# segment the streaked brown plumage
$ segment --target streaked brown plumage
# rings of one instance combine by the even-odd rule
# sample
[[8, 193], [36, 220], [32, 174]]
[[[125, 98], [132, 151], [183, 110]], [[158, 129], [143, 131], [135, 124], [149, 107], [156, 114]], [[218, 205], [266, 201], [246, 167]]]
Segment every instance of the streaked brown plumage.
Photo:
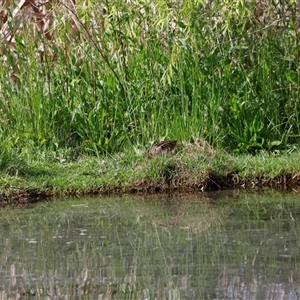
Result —
[[170, 152], [176, 148], [177, 146], [177, 141], [175, 140], [171, 141], [162, 141], [157, 143], [153, 145], [148, 154], [148, 158], [149, 157], [157, 156], [162, 154], [166, 154]]

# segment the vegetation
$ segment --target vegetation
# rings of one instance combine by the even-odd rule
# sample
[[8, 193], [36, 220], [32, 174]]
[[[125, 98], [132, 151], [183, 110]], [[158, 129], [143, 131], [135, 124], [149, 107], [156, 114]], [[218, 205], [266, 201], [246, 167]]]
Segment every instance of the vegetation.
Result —
[[11, 161], [2, 161], [0, 175], [1, 205], [26, 203], [50, 196], [87, 195], [118, 193], [137, 193], [182, 192], [193, 192], [233, 188], [246, 189], [260, 189], [268, 187], [284, 190], [291, 188], [295, 189], [299, 187], [300, 179], [300, 171], [299, 151], [291, 155], [282, 154], [272, 155], [265, 151], [254, 156], [250, 154], [229, 154], [220, 150], [215, 150], [205, 142], [200, 140], [194, 143], [186, 143], [179, 146], [175, 153], [146, 159], [144, 153], [130, 151], [105, 157], [101, 156], [80, 156], [75, 161], [72, 154], [65, 151], [60, 153], [47, 151], [23, 152]]
[[[97, 161], [101, 161], [100, 156], [113, 160], [121, 153], [133, 152], [130, 157], [138, 156], [155, 141], [170, 139], [188, 143], [203, 139], [215, 148], [225, 150], [230, 153], [257, 153], [262, 150], [271, 153], [296, 151], [299, 141], [299, 59], [300, 9], [298, 1], [191, 1], [132, 0], [100, 1], [89, 1], [79, 0], [70, 2], [46, 1], [43, 5], [30, 7], [36, 14], [30, 14], [21, 8], [15, 14], [16, 1], [7, 1], [6, 19], [1, 15], [2, 54], [0, 68], [0, 135], [1, 167], [3, 171], [21, 163], [18, 159], [26, 159], [28, 153], [34, 153], [34, 158], [54, 152], [53, 157], [68, 156], [72, 160], [92, 154]], [[32, 171], [34, 161], [29, 163]], [[129, 176], [124, 168], [124, 177]]]
[[[299, 13], [296, 1], [281, 1], [264, 3], [252, 1], [220, 1], [123, 1], [92, 1], [86, 2], [82, 0], [75, 5], [58, 3], [45, 5], [54, 23], [46, 32], [37, 32], [35, 24], [31, 22], [15, 36], [15, 49], [4, 46], [1, 68], [1, 148], [23, 147], [28, 145], [43, 146], [58, 149], [62, 147], [78, 147], [80, 151], [111, 153], [133, 146], [141, 148], [165, 137], [189, 142], [191, 138], [203, 137], [213, 145], [240, 152], [262, 149], [285, 148], [299, 141]], [[10, 21], [10, 28], [16, 26], [17, 18]], [[11, 84], [12, 74], [19, 83]]]

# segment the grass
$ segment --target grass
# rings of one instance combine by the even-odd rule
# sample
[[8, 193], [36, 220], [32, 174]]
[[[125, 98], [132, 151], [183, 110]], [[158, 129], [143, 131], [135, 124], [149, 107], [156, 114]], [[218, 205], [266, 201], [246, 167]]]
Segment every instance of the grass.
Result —
[[[1, 43], [2, 54], [0, 66], [0, 170], [3, 174], [3, 185], [55, 190], [101, 190], [142, 186], [147, 182], [154, 186], [166, 184], [206, 186], [205, 177], [214, 181], [228, 173], [239, 181], [250, 181], [256, 176], [268, 177], [298, 173], [296, 158], [299, 151], [299, 23], [299, 6], [296, 2], [286, 1], [259, 3], [251, 1], [214, 1], [214, 6], [208, 1], [113, 1], [89, 1], [88, 5], [80, 0], [74, 5], [70, 2], [44, 5], [49, 20], [46, 30], [40, 30], [41, 18], [25, 19], [22, 27], [17, 23], [21, 18], [8, 18], [6, 23], [14, 36], [13, 43]], [[187, 151], [174, 157], [148, 161], [143, 160], [138, 152], [149, 148], [154, 141], [172, 139], [192, 144], [200, 139], [208, 142], [218, 153], [211, 162], [205, 155], [188, 157]], [[272, 157], [272, 153], [285, 153], [279, 157]], [[80, 176], [83, 171], [94, 175]], [[39, 6], [34, 6], [35, 17]]]
[[74, 159], [69, 151], [57, 153], [53, 152], [36, 150], [35, 153], [23, 153], [9, 163], [2, 167], [0, 174], [1, 179], [0, 184], [2, 204], [32, 201], [49, 196], [62, 196], [119, 193], [151, 193], [179, 191], [184, 192], [192, 192], [234, 188], [254, 188], [273, 187], [279, 189], [297, 188], [298, 184], [300, 165], [298, 151], [292, 155], [283, 153], [274, 155], [267, 152], [262, 152], [256, 155], [246, 154], [229, 154], [223, 151], [214, 149], [205, 142], [200, 140], [194, 143], [185, 143], [180, 145], [176, 152], [164, 156], [147, 159], [143, 151], [120, 153], [105, 157], [101, 156], [97, 157], [88, 155], [78, 157]]
[[[47, 6], [47, 10], [53, 14], [53, 25], [49, 29], [52, 38], [35, 31], [35, 22], [30, 22], [17, 34], [13, 50], [9, 45], [3, 46], [4, 55], [0, 75], [1, 96], [0, 148], [24, 147], [29, 144], [51, 148], [78, 147], [84, 153], [115, 153], [134, 146], [149, 147], [153, 141], [165, 138], [189, 141], [195, 138], [204, 138], [215, 146], [240, 153], [261, 150], [289, 149], [293, 145], [299, 145], [299, 70], [298, 65], [299, 47], [298, 6], [290, 2], [284, 4], [264, 3], [264, 13], [260, 16], [259, 7], [250, 1], [229, 1], [225, 7], [222, 1], [214, 1], [213, 8], [209, 3], [193, 1], [136, 1], [116, 1], [112, 4], [102, 1], [100, 10], [98, 1], [91, 1], [86, 5], [80, 1], [74, 6], [66, 4]], [[12, 74], [18, 80], [12, 85]], [[14, 27], [14, 19], [8, 24]]]

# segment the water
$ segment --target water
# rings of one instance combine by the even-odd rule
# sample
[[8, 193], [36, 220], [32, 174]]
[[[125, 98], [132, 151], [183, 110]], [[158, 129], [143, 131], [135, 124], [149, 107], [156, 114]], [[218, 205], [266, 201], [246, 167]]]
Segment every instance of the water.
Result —
[[300, 203], [298, 194], [284, 194], [267, 192], [259, 194], [229, 192], [224, 194], [211, 195], [173, 196], [161, 196], [156, 198], [128, 197], [73, 199], [38, 204], [32, 208], [1, 212], [0, 217], [0, 299], [263, 299], [300, 299]]

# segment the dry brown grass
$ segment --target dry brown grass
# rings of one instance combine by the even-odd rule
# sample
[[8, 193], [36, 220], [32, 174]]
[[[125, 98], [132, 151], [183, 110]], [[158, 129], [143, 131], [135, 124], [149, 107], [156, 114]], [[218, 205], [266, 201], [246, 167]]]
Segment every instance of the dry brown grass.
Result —
[[[56, 26], [63, 11], [64, 19], [69, 19], [72, 23], [70, 30], [76, 33], [82, 30], [82, 23], [78, 16], [80, 11], [88, 10], [91, 4], [84, 0], [21, 0], [17, 1], [11, 0], [0, 0], [0, 37], [2, 45], [8, 45], [13, 48], [15, 43], [15, 37], [25, 28], [31, 25], [35, 28], [33, 38], [36, 38], [38, 33], [48, 40], [54, 40], [57, 34], [57, 30]], [[247, 16], [251, 19], [250, 30], [255, 30], [253, 21], [277, 28], [284, 25], [287, 20], [294, 18], [298, 24], [298, 32], [300, 28], [300, 2], [296, 0], [294, 4], [290, 1], [275, 1], [253, 0], [237, 1], [233, 1], [226, 5], [219, 13], [214, 15], [215, 23], [224, 23], [229, 22], [236, 18]], [[104, 30], [104, 26], [108, 26], [104, 16], [108, 10], [104, 3], [99, 2], [97, 5], [98, 11], [91, 12], [92, 23], [100, 30]], [[144, 10], [143, 4], [136, 0], [132, 1], [127, 1], [127, 4], [138, 10], [142, 13]], [[216, 4], [210, 1], [207, 1], [201, 4], [208, 9], [213, 8]], [[151, 5], [153, 14], [158, 13], [157, 8], [163, 5], [158, 2]], [[174, 1], [169, 1], [170, 7], [174, 6]], [[114, 12], [120, 17], [121, 11]], [[185, 5], [176, 1], [176, 5]], [[99, 17], [103, 14], [103, 18]]]
[[184, 153], [190, 157], [198, 157], [200, 153], [210, 158], [212, 158], [216, 153], [215, 149], [206, 141], [205, 140], [200, 138], [196, 138], [193, 142], [184, 142], [183, 145], [183, 149]]

